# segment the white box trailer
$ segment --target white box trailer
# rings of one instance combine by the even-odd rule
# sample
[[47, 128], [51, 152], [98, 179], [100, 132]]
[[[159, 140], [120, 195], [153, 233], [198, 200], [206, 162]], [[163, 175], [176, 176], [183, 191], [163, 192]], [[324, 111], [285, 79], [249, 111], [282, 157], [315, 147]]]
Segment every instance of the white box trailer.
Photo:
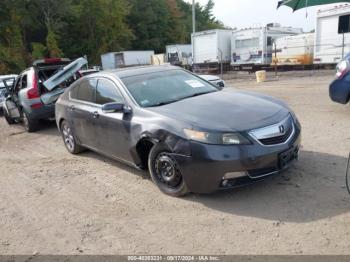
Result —
[[191, 65], [192, 63], [192, 45], [190, 44], [176, 44], [172, 45], [167, 45], [166, 48], [166, 61], [171, 64], [176, 65]]
[[[350, 5], [339, 5], [329, 8], [323, 8], [317, 12], [316, 22], [315, 37], [315, 41], [314, 64], [336, 64], [341, 60], [343, 55], [345, 55], [350, 52]], [[344, 42], [344, 49], [343, 46], [343, 40]]]
[[276, 39], [275, 44], [276, 42], [276, 57], [273, 49], [273, 58], [272, 65], [278, 64], [278, 66], [285, 65], [313, 65], [314, 43], [314, 33], [304, 33], [306, 34], [301, 34], [293, 36], [287, 36]]
[[272, 23], [264, 27], [247, 28], [235, 31], [232, 33], [231, 42], [231, 56], [232, 54], [231, 63], [233, 65], [266, 65], [271, 64], [272, 60], [273, 42], [278, 38], [285, 36], [296, 35], [302, 33], [302, 28], [282, 27], [278, 24]]
[[160, 65], [165, 64], [165, 54], [163, 53], [161, 54], [156, 54], [151, 56], [151, 64], [154, 65]]
[[215, 29], [217, 30], [211, 30], [198, 32], [191, 34], [193, 61], [194, 64], [215, 63], [222, 63], [230, 62], [231, 42], [231, 38], [232, 30]]
[[123, 51], [121, 52], [112, 52], [104, 54], [101, 55], [101, 59], [103, 70], [110, 69], [133, 66], [144, 65], [150, 65], [151, 63], [151, 58], [153, 54], [154, 56], [154, 51]]

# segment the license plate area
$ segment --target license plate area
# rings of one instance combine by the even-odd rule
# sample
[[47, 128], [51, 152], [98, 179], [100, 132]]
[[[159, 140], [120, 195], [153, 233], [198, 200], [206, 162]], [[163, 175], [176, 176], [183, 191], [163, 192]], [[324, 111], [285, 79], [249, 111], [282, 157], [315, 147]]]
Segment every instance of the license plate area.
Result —
[[284, 169], [288, 168], [288, 167], [292, 162], [298, 158], [299, 148], [297, 147], [293, 147], [279, 154], [279, 167], [280, 169]]

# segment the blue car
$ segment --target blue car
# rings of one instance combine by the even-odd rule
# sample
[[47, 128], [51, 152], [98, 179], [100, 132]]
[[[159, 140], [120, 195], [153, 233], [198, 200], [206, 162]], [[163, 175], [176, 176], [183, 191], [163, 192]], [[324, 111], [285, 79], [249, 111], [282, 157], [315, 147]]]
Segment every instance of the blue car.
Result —
[[329, 92], [330, 98], [335, 102], [343, 104], [347, 104], [349, 102], [350, 98], [350, 53], [344, 57], [342, 61], [340, 61], [336, 67], [336, 78], [334, 79], [330, 85]]

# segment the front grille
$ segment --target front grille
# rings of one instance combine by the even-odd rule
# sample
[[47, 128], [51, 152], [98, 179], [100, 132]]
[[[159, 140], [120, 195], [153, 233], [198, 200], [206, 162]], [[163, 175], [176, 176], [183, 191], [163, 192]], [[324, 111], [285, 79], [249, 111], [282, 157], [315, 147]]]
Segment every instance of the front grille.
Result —
[[293, 129], [292, 125], [286, 132], [284, 135], [268, 138], [259, 140], [262, 144], [267, 145], [271, 145], [280, 144], [286, 142], [289, 138], [292, 133]]
[[294, 124], [293, 119], [290, 114], [288, 117], [276, 124], [268, 126], [253, 130], [250, 131], [249, 134], [262, 144], [265, 145], [274, 145], [281, 144], [287, 142], [289, 138], [293, 135], [294, 131]]

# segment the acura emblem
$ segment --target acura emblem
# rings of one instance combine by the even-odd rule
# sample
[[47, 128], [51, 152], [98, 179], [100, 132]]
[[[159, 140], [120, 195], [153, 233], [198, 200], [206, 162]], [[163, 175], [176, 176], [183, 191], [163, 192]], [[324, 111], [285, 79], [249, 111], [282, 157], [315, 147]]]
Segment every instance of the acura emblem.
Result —
[[285, 130], [284, 126], [282, 125], [280, 125], [279, 128], [280, 133], [283, 134], [284, 134]]

